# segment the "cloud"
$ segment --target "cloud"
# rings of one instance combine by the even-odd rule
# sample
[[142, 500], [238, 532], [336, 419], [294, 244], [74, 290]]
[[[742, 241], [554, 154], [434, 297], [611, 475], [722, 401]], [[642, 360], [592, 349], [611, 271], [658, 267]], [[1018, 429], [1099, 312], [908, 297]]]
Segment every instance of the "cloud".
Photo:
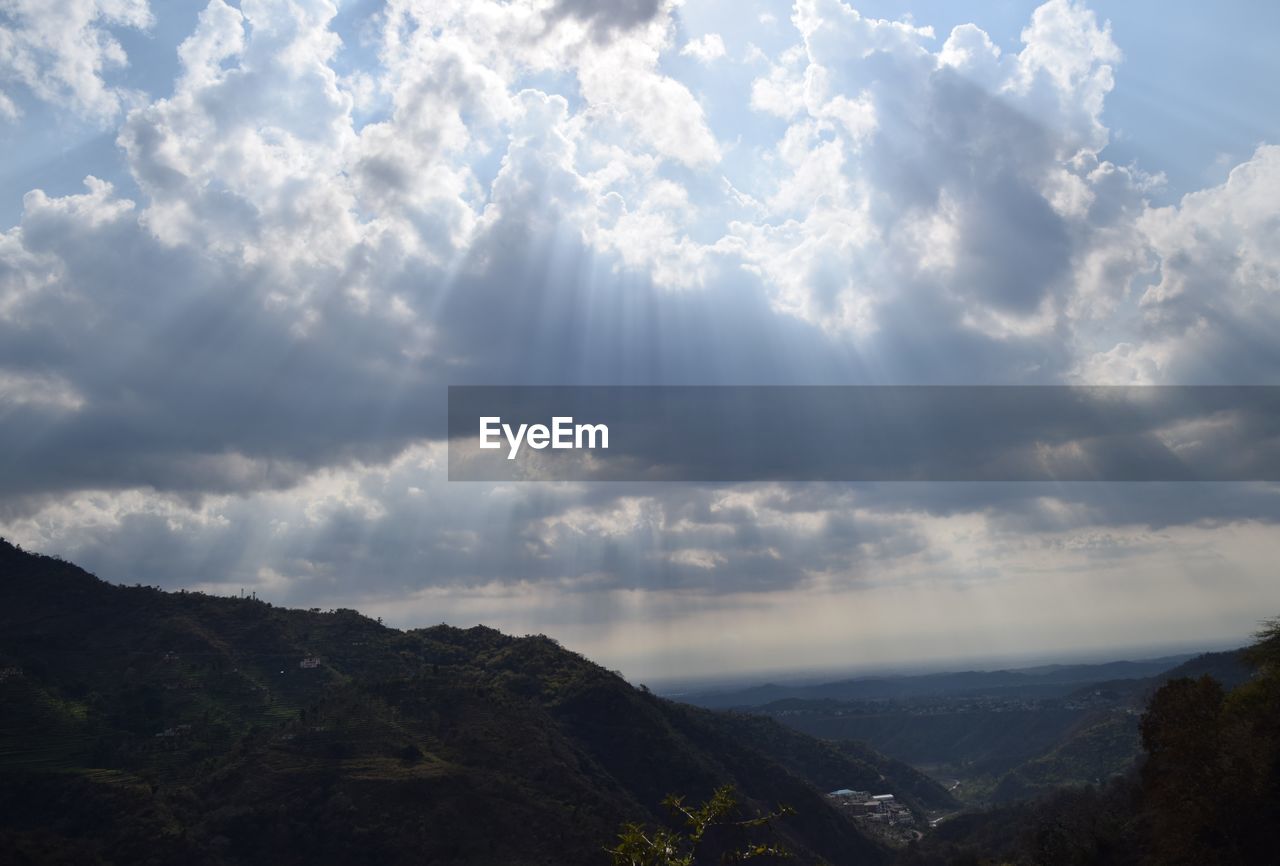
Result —
[[[571, 644], [607, 661], [626, 664], [629, 674], [670, 664], [665, 654], [696, 656], [726, 647], [706, 636], [744, 630], [771, 636], [736, 663], [721, 659], [720, 668], [833, 664], [832, 643], [843, 633], [833, 620], [798, 638], [785, 616], [823, 624], [829, 616], [844, 622], [845, 663], [930, 658], [956, 651], [997, 654], [998, 644], [1013, 652], [1035, 641], [1017, 630], [1030, 621], [1050, 630], [1086, 627], [1097, 640], [1159, 643], [1171, 620], [1220, 640], [1204, 613], [1227, 618], [1229, 628], [1248, 631], [1262, 590], [1271, 585], [1267, 539], [1274, 534], [1280, 503], [1275, 485], [447, 485], [439, 446], [417, 445], [389, 464], [321, 472], [291, 491], [207, 498], [199, 505], [145, 491], [87, 492], [63, 498], [38, 513], [7, 523], [6, 536], [36, 549], [57, 550], [106, 576], [233, 594], [243, 587], [287, 605], [355, 606], [403, 625], [487, 622], [525, 633], [537, 629], [564, 635]], [[1121, 607], [1114, 624], [1087, 614], [1099, 598]], [[892, 627], [879, 650], [849, 624], [863, 622], [872, 635]]]
[[[1145, 206], [1146, 175], [1100, 158], [1100, 112], [1118, 54], [1106, 26], [1082, 5], [1051, 1], [1034, 14], [1020, 52], [1002, 54], [975, 25], [959, 26], [935, 53], [929, 28], [865, 17], [837, 0], [798, 3], [793, 18], [801, 43], [781, 53], [752, 89], [753, 106], [786, 120], [778, 135], [743, 145], [761, 156], [757, 173], [706, 183], [697, 176], [723, 155], [694, 94], [660, 67], [676, 31], [669, 10], [616, 9], [611, 39], [599, 41], [567, 25], [546, 31], [542, 7], [494, 5], [477, 17], [463, 4], [390, 4], [375, 35], [371, 114], [358, 118], [348, 80], [334, 70], [344, 49], [329, 3], [235, 7], [213, 0], [178, 50], [182, 68], [171, 95], [130, 111], [118, 135], [138, 200], [92, 178], [86, 195], [29, 195], [21, 224], [5, 234], [0, 304], [9, 392], [28, 393], [27, 381], [57, 382], [66, 400], [11, 399], [15, 419], [51, 434], [24, 445], [10, 486], [27, 493], [147, 483], [161, 489], [219, 492], [288, 486], [324, 466], [387, 457], [440, 429], [440, 386], [449, 381], [681, 381], [1051, 382], [1107, 374], [1134, 381], [1169, 375], [1174, 342], [1266, 315], [1253, 307], [1211, 317], [1176, 299], [1191, 260], [1176, 253], [1216, 219], [1246, 242], [1237, 284], [1267, 273], [1267, 198], [1233, 209], [1216, 201], [1268, 183], [1266, 150], [1223, 189], [1166, 212]], [[1138, 331], [1113, 336], [1104, 321], [1159, 266]], [[82, 444], [94, 438], [116, 459], [86, 465]], [[1149, 359], [1141, 376], [1123, 373], [1124, 359]], [[1202, 269], [1228, 259], [1205, 246]]]
[[556, 0], [548, 14], [548, 19], [555, 22], [568, 16], [589, 25], [598, 40], [604, 41], [621, 31], [630, 30], [653, 20], [664, 6], [662, 0], [568, 0]]
[[[766, 611], [786, 595], [791, 613], [824, 622], [824, 648], [840, 646], [833, 611], [906, 611], [930, 590], [996, 586], [1000, 574], [1050, 573], [1054, 588], [1102, 560], [1131, 564], [1147, 589], [1158, 586], [1150, 533], [1169, 528], [1192, 582], [1229, 564], [1240, 598], [1260, 570], [1256, 530], [1276, 520], [1271, 487], [1116, 490], [955, 485], [784, 488], [446, 485], [438, 463], [447, 383], [624, 384], [1271, 382], [1275, 377], [1277, 149], [1263, 146], [1223, 184], [1153, 208], [1159, 167], [1114, 164], [1105, 109], [1122, 57], [1108, 25], [1082, 4], [1052, 0], [1032, 14], [1018, 46], [1002, 48], [975, 23], [942, 35], [914, 22], [877, 20], [838, 0], [800, 0], [787, 21], [733, 37], [769, 48], [756, 65], [712, 63], [724, 48], [713, 32], [681, 46], [677, 4], [389, 0], [371, 19], [324, 2], [209, 2], [191, 32], [165, 46], [181, 64], [171, 87], [150, 98], [122, 88], [123, 30], [152, 28], [146, 4], [76, 2], [60, 14], [28, 3], [5, 6], [1, 112], [15, 118], [31, 98], [60, 103], [117, 133], [119, 175], [87, 178], [84, 191], [32, 190], [0, 243], [0, 521], [22, 543], [81, 559], [116, 580], [258, 586], [284, 602], [415, 603], [414, 616], [487, 616], [517, 628], [527, 608], [621, 658], [664, 616], [714, 632], [717, 621], [772, 634]], [[990, 589], [990, 604], [1043, 604], [1055, 594]], [[58, 138], [30, 111], [13, 128], [34, 142]], [[586, 623], [642, 623], [614, 640]]]
[[692, 166], [702, 167], [713, 163], [719, 158], [719, 148], [705, 121], [704, 111], [685, 85], [656, 71], [660, 54], [671, 35], [664, 30], [655, 36], [652, 29], [648, 38], [632, 37], [616, 40], [604, 46], [585, 47], [579, 60], [578, 77], [583, 97], [598, 107], [602, 115], [632, 130], [659, 155]]
[[1276, 301], [1280, 294], [1280, 243], [1276, 232], [1278, 212], [1276, 195], [1280, 193], [1280, 146], [1261, 146], [1248, 161], [1234, 168], [1223, 185], [1186, 195], [1177, 206], [1152, 209], [1143, 214], [1139, 227], [1159, 262], [1158, 279], [1143, 292], [1141, 302], [1152, 358], [1168, 353], [1159, 365], [1168, 380], [1270, 382], [1280, 370], [1280, 353], [1270, 335], [1279, 324]]
[[1096, 151], [1107, 142], [1107, 131], [1101, 120], [1104, 99], [1114, 86], [1112, 65], [1121, 59], [1121, 53], [1111, 38], [1109, 22], [1099, 27], [1095, 13], [1082, 3], [1069, 0], [1052, 0], [1035, 9], [1031, 23], [1020, 35], [1025, 46], [1017, 58], [1016, 68], [1004, 88], [1060, 130], [1069, 132], [1068, 144], [1078, 142]]
[[[1108, 31], [1082, 6], [1052, 1], [1036, 11], [1019, 54], [1004, 56], [974, 24], [957, 27], [936, 54], [929, 51], [932, 30], [906, 23], [867, 18], [838, 0], [799, 2], [792, 19], [803, 41], [753, 84], [752, 106], [789, 119], [792, 124], [772, 155], [778, 168], [773, 205], [794, 208], [792, 221], [782, 226], [738, 225], [753, 264], [774, 277], [776, 307], [835, 331], [869, 339], [899, 340], [898, 329], [920, 331], [919, 315], [939, 318], [938, 327], [1007, 344], [1033, 334], [1044, 343], [1076, 305], [1075, 261], [1090, 257], [1113, 211], [1142, 205], [1138, 185], [1106, 184], [1116, 173], [1097, 157], [1107, 138], [1100, 119], [1103, 99], [1112, 86], [1111, 64], [1120, 58]], [[901, 298], [907, 296], [914, 322], [894, 321]], [[1089, 207], [1104, 196], [1111, 210]]]
[[121, 27], [147, 31], [155, 22], [147, 0], [77, 0], [53, 5], [35, 0], [6, 0], [0, 4], [0, 85], [18, 85], [19, 91], [0, 91], [0, 114], [13, 121], [22, 114], [14, 95], [23, 91], [45, 102], [65, 107], [99, 124], [111, 120], [128, 104], [141, 98], [140, 94], [108, 82], [108, 75], [129, 65], [126, 52], [112, 31]]
[[708, 65], [727, 54], [722, 37], [716, 33], [709, 33], [688, 42], [681, 48], [680, 54], [693, 57], [701, 63]]

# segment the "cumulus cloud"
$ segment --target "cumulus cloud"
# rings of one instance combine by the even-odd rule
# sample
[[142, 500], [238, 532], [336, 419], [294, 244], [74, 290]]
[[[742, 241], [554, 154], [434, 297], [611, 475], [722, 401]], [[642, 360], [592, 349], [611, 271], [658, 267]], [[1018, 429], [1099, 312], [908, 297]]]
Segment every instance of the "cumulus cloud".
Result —
[[621, 31], [626, 31], [649, 22], [657, 16], [665, 3], [660, 0], [566, 0], [556, 0], [548, 13], [548, 19], [555, 22], [568, 16], [588, 24], [598, 39], [605, 40]]
[[1232, 170], [1225, 184], [1186, 195], [1178, 205], [1147, 210], [1138, 225], [1159, 263], [1158, 278], [1140, 297], [1144, 322], [1150, 330], [1148, 355], [1163, 368], [1164, 379], [1190, 381], [1220, 381], [1270, 383], [1280, 365], [1280, 351], [1271, 335], [1279, 324], [1277, 301], [1280, 297], [1280, 218], [1280, 146], [1261, 146], [1249, 160]]
[[[777, 307], [839, 333], [851, 332], [868, 340], [899, 341], [934, 325], [1016, 354], [1018, 340], [1031, 336], [1050, 344], [1064, 319], [1077, 310], [1075, 264], [1092, 256], [1118, 214], [1142, 207], [1139, 185], [1110, 183], [1119, 170], [1097, 156], [1107, 139], [1100, 119], [1103, 99], [1113, 84], [1111, 65], [1120, 59], [1108, 29], [1085, 7], [1055, 0], [1039, 8], [1022, 34], [1023, 51], [1005, 56], [974, 24], [957, 27], [935, 54], [931, 28], [865, 17], [839, 0], [798, 2], [792, 19], [803, 40], [753, 84], [752, 106], [792, 121], [774, 153], [777, 189], [773, 203], [790, 207], [793, 221], [781, 227], [738, 225], [754, 266], [775, 275]], [[1016, 361], [1019, 374], [1055, 375], [1059, 360], [1047, 355], [1037, 369]], [[909, 308], [913, 321], [897, 320]]]
[[128, 56], [113, 32], [117, 28], [148, 29], [155, 22], [147, 0], [76, 0], [55, 5], [34, 0], [3, 0], [0, 9], [0, 114], [15, 120], [22, 113], [14, 97], [23, 91], [40, 100], [68, 108], [98, 123], [112, 119], [126, 105], [141, 98], [139, 94], [108, 82], [108, 76], [128, 65]]
[[709, 33], [687, 42], [681, 49], [681, 54], [692, 57], [704, 64], [709, 64], [726, 55], [726, 49], [722, 37], [716, 33]]

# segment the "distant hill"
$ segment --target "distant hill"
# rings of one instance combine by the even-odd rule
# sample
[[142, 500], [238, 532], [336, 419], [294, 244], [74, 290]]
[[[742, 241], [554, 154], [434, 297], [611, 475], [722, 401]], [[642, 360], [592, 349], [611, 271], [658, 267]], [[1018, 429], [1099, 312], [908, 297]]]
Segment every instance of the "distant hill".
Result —
[[799, 733], [770, 719], [755, 715], [714, 713], [718, 727], [728, 730], [736, 737], [752, 745], [823, 791], [848, 788], [879, 793], [889, 791], [920, 813], [956, 809], [960, 803], [939, 783], [904, 763], [887, 758], [864, 744], [856, 741], [825, 741]]
[[967, 671], [885, 677], [865, 677], [807, 685], [767, 684], [739, 689], [696, 692], [679, 696], [686, 702], [712, 708], [749, 708], [789, 700], [862, 701], [937, 696], [999, 695], [1009, 697], [1053, 697], [1067, 694], [1080, 685], [1112, 680], [1149, 678], [1195, 658], [1195, 654], [1182, 654], [1144, 660], [1070, 665], [1047, 665], [1028, 668], [990, 671]]
[[1082, 700], [1097, 696], [1119, 703], [1123, 702], [1135, 707], [1144, 706], [1152, 693], [1169, 680], [1184, 677], [1212, 676], [1229, 689], [1245, 682], [1252, 674], [1252, 670], [1245, 661], [1243, 648], [1219, 652], [1211, 652], [1194, 655], [1177, 665], [1150, 676], [1120, 679], [1112, 679], [1095, 681], [1074, 690], [1067, 696], [1069, 700]]
[[1172, 680], [1187, 677], [1211, 676], [1229, 690], [1245, 683], [1253, 673], [1244, 658], [1244, 649], [1201, 654], [1154, 677], [1096, 683], [1073, 692], [1067, 699], [1073, 703], [1085, 703], [1095, 708], [1044, 751], [1007, 771], [994, 785], [989, 797], [992, 802], [1003, 803], [1038, 796], [1067, 785], [1102, 784], [1129, 771], [1141, 753], [1139, 726], [1140, 712], [1160, 687]]
[[785, 802], [798, 812], [777, 826], [781, 841], [808, 862], [884, 863], [889, 854], [821, 796], [823, 789], [860, 786], [891, 792], [921, 811], [949, 808], [955, 801], [929, 778], [858, 745], [827, 745], [768, 720], [697, 709], [649, 694], [544, 637], [513, 638], [485, 628], [397, 631], [352, 611], [285, 610], [260, 601], [108, 585], [73, 565], [0, 543], [0, 847], [15, 863], [182, 862], [189, 864], [398, 863], [600, 864], [622, 821], [662, 822], [659, 801], [670, 792], [701, 800], [720, 784], [734, 783], [747, 805], [764, 811]]
[[989, 701], [936, 698], [927, 703], [855, 703], [786, 701], [755, 710], [811, 736], [834, 741], [854, 740], [868, 743], [872, 748], [902, 762], [921, 768], [939, 768], [939, 775], [953, 774], [956, 778], [997, 777], [1052, 747], [1089, 715], [1089, 711], [1068, 706], [1013, 703], [989, 705]]
[[[1206, 654], [1157, 679], [1135, 712], [1139, 756], [1125, 771], [1097, 784], [1041, 791], [1043, 795], [953, 817], [899, 853], [899, 866], [935, 866], [988, 863], [1054, 866], [1152, 864], [1195, 864], [1199, 866], [1262, 866], [1275, 863], [1280, 844], [1280, 670], [1280, 618], [1265, 621], [1255, 643], [1241, 652]], [[1085, 727], [1042, 762], [1091, 761], [1108, 750], [1109, 732]], [[1028, 764], [1026, 779], [1035, 784], [1036, 771]]]
[[[830, 742], [863, 741], [882, 754], [948, 780], [950, 791], [970, 803], [1000, 803], [1034, 797], [1065, 786], [1102, 783], [1129, 770], [1140, 752], [1138, 715], [1159, 686], [1177, 677], [1210, 675], [1231, 689], [1251, 676], [1240, 650], [1098, 664], [1045, 666], [1017, 670], [861, 679], [798, 687], [768, 686], [691, 698], [711, 705], [742, 705], [742, 710], [776, 719], [801, 732]], [[773, 695], [789, 695], [758, 706], [751, 702]]]

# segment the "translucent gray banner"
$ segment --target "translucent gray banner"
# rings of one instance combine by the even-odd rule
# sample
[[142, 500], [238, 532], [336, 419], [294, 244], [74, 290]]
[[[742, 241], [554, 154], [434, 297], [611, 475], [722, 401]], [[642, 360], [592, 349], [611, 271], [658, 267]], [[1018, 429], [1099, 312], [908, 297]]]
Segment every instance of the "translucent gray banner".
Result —
[[1065, 386], [911, 386], [579, 387], [461, 386], [449, 388], [449, 480], [783, 481], [1280, 481], [1280, 386], [1177, 386], [1087, 387]]

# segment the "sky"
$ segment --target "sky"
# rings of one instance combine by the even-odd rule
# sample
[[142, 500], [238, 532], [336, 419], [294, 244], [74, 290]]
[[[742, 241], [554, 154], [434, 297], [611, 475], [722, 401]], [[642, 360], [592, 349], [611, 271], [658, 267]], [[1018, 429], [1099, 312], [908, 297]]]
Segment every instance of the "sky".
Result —
[[1280, 60], [1272, 50], [1280, 9], [1238, 0], [1205, 6], [1143, 2], [712, 2], [545, 0], [149, 3], [145, 0], [0, 0], [0, 503], [0, 534], [31, 549], [66, 557], [109, 580], [259, 597], [295, 607], [353, 607], [399, 627], [483, 623], [515, 633], [545, 633], [634, 679], [911, 665], [1233, 642], [1280, 609], [1277, 551], [1280, 486], [1262, 483], [449, 483], [444, 438], [448, 384], [1278, 385], [1280, 374]]

